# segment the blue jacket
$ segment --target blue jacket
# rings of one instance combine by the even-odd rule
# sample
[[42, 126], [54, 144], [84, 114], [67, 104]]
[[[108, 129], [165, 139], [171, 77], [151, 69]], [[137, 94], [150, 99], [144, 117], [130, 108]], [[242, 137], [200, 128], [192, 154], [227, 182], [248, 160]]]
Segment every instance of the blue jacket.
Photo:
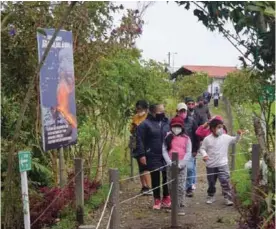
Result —
[[146, 155], [147, 162], [147, 166], [149, 170], [153, 170], [165, 165], [165, 161], [162, 155], [162, 146], [167, 133], [170, 130], [168, 118], [165, 118], [161, 121], [157, 121], [150, 113], [146, 119], [138, 126], [137, 131], [137, 137], [136, 141], [137, 143], [136, 148], [133, 152], [133, 155], [136, 159]]

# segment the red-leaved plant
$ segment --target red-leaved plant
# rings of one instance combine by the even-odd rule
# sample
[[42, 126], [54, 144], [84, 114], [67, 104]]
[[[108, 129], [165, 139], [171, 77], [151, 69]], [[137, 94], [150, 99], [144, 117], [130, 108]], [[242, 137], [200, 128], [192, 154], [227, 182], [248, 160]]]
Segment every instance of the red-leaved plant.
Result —
[[[40, 229], [44, 226], [48, 226], [54, 224], [59, 217], [62, 210], [70, 204], [74, 209], [75, 206], [75, 187], [74, 174], [69, 174], [68, 179], [69, 184], [68, 184], [63, 188], [54, 187], [52, 188], [48, 187], [44, 187], [40, 188], [39, 192], [35, 194], [30, 195], [30, 205], [31, 223], [35, 223], [32, 225], [32, 229]], [[84, 199], [87, 200], [94, 193], [95, 193], [99, 185], [91, 181], [87, 177], [84, 180]]]

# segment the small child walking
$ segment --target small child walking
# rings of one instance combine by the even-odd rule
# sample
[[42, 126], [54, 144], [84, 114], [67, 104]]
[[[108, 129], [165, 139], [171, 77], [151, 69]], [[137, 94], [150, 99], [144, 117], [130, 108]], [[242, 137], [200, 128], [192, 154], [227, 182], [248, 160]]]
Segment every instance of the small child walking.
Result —
[[209, 125], [211, 132], [211, 134], [204, 138], [200, 151], [206, 164], [207, 175], [208, 185], [209, 186], [207, 192], [208, 194], [206, 204], [212, 204], [215, 200], [214, 196], [216, 192], [216, 182], [219, 178], [226, 205], [229, 206], [233, 205], [231, 190], [230, 177], [228, 162], [228, 149], [230, 144], [234, 144], [238, 142], [243, 133], [240, 129], [237, 133], [238, 135], [234, 137], [224, 133], [222, 120], [212, 119]]
[[[185, 188], [187, 173], [187, 164], [191, 157], [192, 145], [190, 138], [184, 133], [184, 120], [181, 116], [177, 116], [171, 120], [170, 127], [170, 131], [167, 135], [164, 142], [163, 147], [162, 153], [167, 165], [172, 165], [172, 153], [177, 151], [179, 158], [179, 168], [178, 181], [179, 179], [178, 187], [178, 191], [179, 215], [185, 215], [184, 208]], [[168, 181], [172, 180], [171, 179], [171, 169], [169, 166], [167, 172]], [[171, 190], [171, 185], [169, 185], [169, 186]]]

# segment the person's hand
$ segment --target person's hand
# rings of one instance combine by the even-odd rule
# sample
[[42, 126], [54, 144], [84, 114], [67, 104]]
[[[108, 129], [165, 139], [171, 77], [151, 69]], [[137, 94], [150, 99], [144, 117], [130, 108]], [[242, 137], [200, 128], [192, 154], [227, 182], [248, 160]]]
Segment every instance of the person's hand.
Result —
[[206, 122], [203, 124], [203, 128], [207, 128], [209, 126], [208, 122]]
[[197, 156], [197, 152], [192, 152], [192, 156], [195, 157]]
[[209, 159], [208, 155], [207, 155], [203, 157], [203, 161], [205, 162]]
[[146, 161], [146, 157], [144, 156], [139, 159], [139, 160], [142, 165], [146, 165], [147, 164]]
[[238, 135], [242, 135], [246, 133], [245, 132], [244, 130], [238, 130], [237, 133]]

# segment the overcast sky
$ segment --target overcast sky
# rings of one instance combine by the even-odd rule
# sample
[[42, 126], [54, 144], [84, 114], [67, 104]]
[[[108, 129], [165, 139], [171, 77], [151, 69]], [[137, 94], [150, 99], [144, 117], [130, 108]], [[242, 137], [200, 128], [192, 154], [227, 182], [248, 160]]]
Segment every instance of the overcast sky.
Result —
[[[239, 66], [240, 62], [238, 59], [239, 53], [231, 44], [227, 39], [217, 32], [210, 32], [193, 14], [193, 10], [187, 11], [184, 7], [180, 7], [174, 2], [156, 2], [148, 8], [143, 18], [145, 22], [143, 29], [143, 33], [137, 41], [138, 48], [143, 50], [143, 56], [146, 60], [150, 58], [161, 62], [168, 61], [168, 52], [178, 52], [174, 57], [174, 64], [176, 68], [183, 65], [208, 65], [231, 66]], [[137, 8], [137, 2], [129, 2], [117, 2], [122, 4], [128, 8]], [[171, 65], [173, 62], [173, 58], [171, 58]], [[226, 29], [231, 29], [230, 26]]]

